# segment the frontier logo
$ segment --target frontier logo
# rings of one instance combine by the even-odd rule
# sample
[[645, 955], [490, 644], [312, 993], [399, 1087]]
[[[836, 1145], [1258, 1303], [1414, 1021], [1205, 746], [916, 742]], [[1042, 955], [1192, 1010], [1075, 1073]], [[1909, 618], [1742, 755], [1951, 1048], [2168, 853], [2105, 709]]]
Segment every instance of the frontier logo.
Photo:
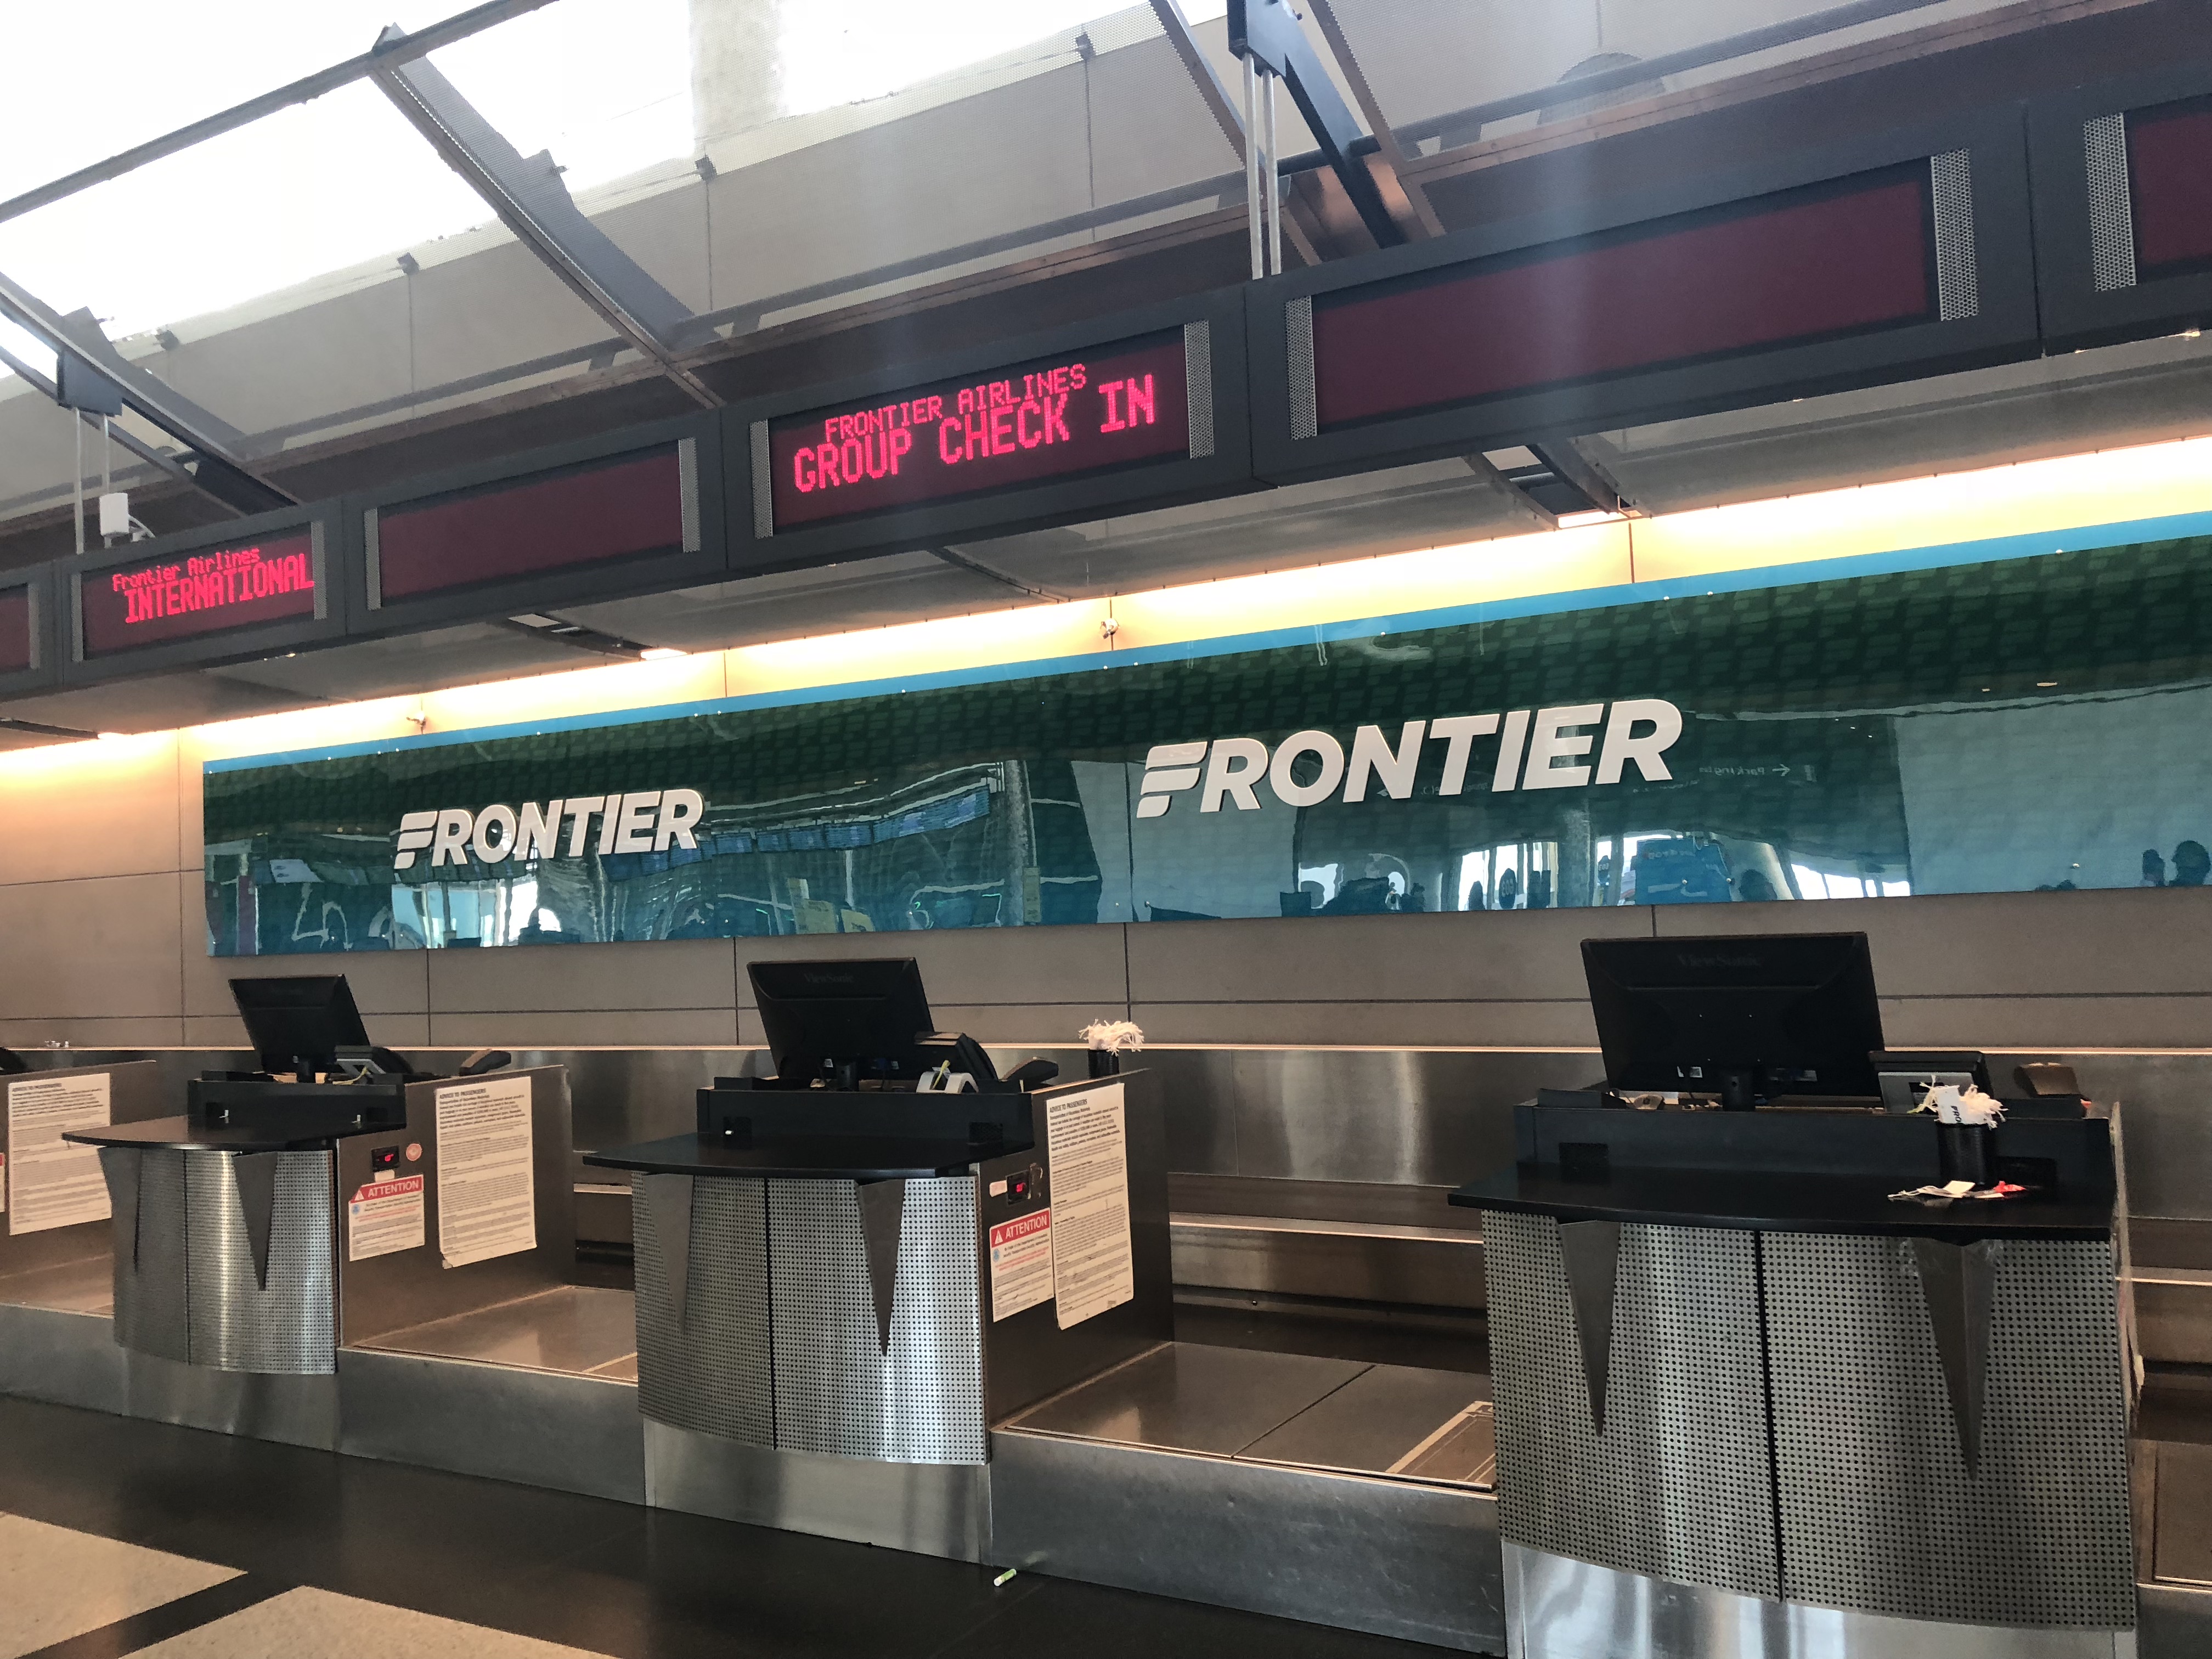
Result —
[[[466, 865], [471, 856], [482, 864], [496, 865], [515, 856], [525, 860], [583, 857], [593, 819], [598, 818], [597, 851], [600, 854], [665, 852], [673, 846], [696, 850], [693, 828], [704, 814], [704, 799], [696, 789], [677, 789], [552, 799], [543, 805], [526, 802], [520, 809], [499, 803], [476, 810], [457, 808], [409, 812], [401, 819], [393, 870], [413, 868], [419, 852], [430, 851], [430, 868]], [[568, 827], [565, 853], [559, 851], [564, 822]]]
[[1490, 760], [1492, 792], [1616, 784], [1632, 762], [1646, 781], [1667, 781], [1672, 775], [1662, 757], [1684, 729], [1681, 711], [1666, 700], [1643, 699], [1404, 721], [1395, 746], [1377, 725], [1358, 727], [1348, 755], [1337, 737], [1318, 729], [1295, 732], [1273, 748], [1246, 736], [1154, 746], [1147, 755], [1136, 817], [1163, 817], [1178, 793], [1198, 787], [1200, 812], [1216, 813], [1230, 800], [1241, 811], [1260, 810], [1256, 787], [1263, 781], [1278, 801], [1294, 807], [1315, 806], [1340, 793], [1346, 802], [1361, 802], [1375, 781], [1391, 799], [1410, 798], [1427, 743], [1443, 744], [1440, 796], [1463, 794], [1478, 739], [1498, 739]]

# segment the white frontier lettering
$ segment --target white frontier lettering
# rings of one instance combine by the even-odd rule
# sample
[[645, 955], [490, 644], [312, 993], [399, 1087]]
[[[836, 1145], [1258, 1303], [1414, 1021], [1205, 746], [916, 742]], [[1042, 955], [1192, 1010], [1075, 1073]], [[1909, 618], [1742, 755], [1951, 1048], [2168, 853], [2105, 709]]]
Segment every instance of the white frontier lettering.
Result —
[[314, 589], [311, 557], [304, 552], [265, 560], [259, 547], [193, 556], [181, 564], [167, 564], [111, 576], [111, 591], [125, 596], [127, 625]]
[[429, 851], [431, 868], [466, 866], [471, 855], [480, 864], [496, 865], [512, 859], [540, 860], [557, 857], [563, 821], [574, 824], [564, 851], [567, 858], [582, 857], [590, 819], [596, 816], [602, 821], [596, 849], [603, 854], [667, 851], [672, 846], [696, 851], [694, 829], [704, 814], [703, 796], [694, 789], [675, 789], [552, 799], [545, 804], [490, 805], [479, 809], [452, 808], [408, 812], [401, 819], [393, 863], [395, 872], [413, 868], [419, 853]]
[[[1279, 803], [1296, 807], [1315, 806], [1339, 793], [1346, 803], [1364, 800], [1375, 782], [1390, 799], [1410, 798], [1426, 743], [1443, 744], [1439, 795], [1464, 793], [1476, 738], [1499, 738], [1490, 784], [1492, 793], [1619, 784], [1631, 763], [1647, 781], [1671, 780], [1663, 755], [1682, 735], [1680, 709], [1663, 699], [1639, 699], [1405, 721], [1395, 740], [1377, 725], [1358, 727], [1349, 753], [1336, 736], [1319, 730], [1295, 732], [1270, 751], [1261, 740], [1243, 737], [1152, 746], [1147, 756], [1136, 814], [1140, 819], [1165, 816], [1177, 793], [1197, 788], [1200, 812], [1212, 814], [1231, 801], [1239, 811], [1260, 810], [1256, 787], [1263, 781]], [[1296, 764], [1310, 757], [1312, 776], [1300, 782]]]

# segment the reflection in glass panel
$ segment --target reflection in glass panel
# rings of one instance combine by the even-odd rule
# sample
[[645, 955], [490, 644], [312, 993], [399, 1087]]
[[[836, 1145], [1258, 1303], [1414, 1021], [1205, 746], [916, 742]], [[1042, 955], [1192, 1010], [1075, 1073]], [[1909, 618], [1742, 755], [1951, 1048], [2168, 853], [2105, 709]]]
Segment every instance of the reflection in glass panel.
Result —
[[209, 927], [218, 954], [926, 930], [1091, 922], [1797, 901], [1929, 893], [2203, 884], [2212, 873], [2212, 543], [2186, 540], [1531, 614], [1456, 613], [1438, 626], [1318, 635], [1304, 644], [1083, 665], [777, 708], [742, 705], [513, 737], [400, 741], [374, 753], [226, 763], [206, 779]]

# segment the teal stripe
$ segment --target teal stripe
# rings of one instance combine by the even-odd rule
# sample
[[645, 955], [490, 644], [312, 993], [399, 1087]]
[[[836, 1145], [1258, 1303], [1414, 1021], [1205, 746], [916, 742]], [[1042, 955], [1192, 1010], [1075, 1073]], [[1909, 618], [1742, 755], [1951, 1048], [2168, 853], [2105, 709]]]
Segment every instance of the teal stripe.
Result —
[[2212, 511], [1779, 565], [1664, 580], [1632, 583], [1281, 629], [1126, 650], [967, 667], [881, 679], [785, 690], [205, 762], [208, 774], [495, 741], [507, 738], [860, 699], [876, 696], [1185, 661], [1437, 628], [1601, 609], [1685, 598], [2028, 558], [2057, 553], [2212, 535]]

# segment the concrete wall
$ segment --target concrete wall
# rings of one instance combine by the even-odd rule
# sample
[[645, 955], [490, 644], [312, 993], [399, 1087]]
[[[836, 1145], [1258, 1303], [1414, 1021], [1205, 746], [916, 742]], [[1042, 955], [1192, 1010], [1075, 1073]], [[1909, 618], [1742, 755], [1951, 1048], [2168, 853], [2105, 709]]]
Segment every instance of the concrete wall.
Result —
[[2212, 1040], [2212, 889], [1942, 896], [1778, 904], [1100, 926], [890, 935], [226, 959], [207, 957], [202, 915], [199, 754], [190, 732], [17, 755], [0, 787], [0, 1044], [232, 1045], [243, 1040], [224, 982], [234, 974], [344, 970], [377, 1037], [392, 1045], [722, 1045], [759, 1042], [742, 964], [755, 956], [915, 953], [944, 1024], [1004, 1043], [1063, 1043], [1090, 1018], [1127, 1015], [1158, 1042], [1549, 1046], [1592, 1042], [1577, 945], [1591, 934], [1851, 928], [1870, 933], [1892, 1043], [2000, 1048], [2200, 1047]]

